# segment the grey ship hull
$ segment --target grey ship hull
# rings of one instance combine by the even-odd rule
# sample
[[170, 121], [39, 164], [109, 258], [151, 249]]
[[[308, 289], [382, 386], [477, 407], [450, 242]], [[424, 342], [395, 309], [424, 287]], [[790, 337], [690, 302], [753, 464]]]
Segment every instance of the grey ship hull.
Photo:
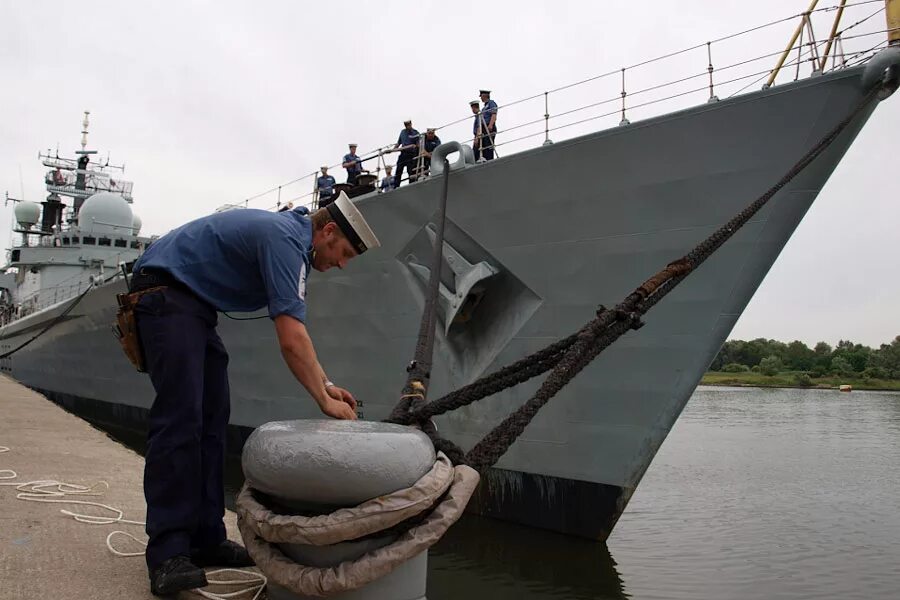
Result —
[[[496, 274], [478, 283], [483, 295], [470, 320], [440, 331], [431, 391], [432, 398], [532, 352], [582, 326], [600, 303], [612, 305], [668, 262], [680, 256], [774, 183], [822, 136], [847, 115], [863, 96], [863, 68], [855, 68], [581, 137], [456, 171], [449, 182], [449, 248], [471, 264], [487, 264]], [[715, 255], [648, 315], [646, 326], [614, 344], [547, 405], [485, 481], [473, 506], [482, 513], [574, 534], [605, 539], [701, 377], [783, 247], [874, 107], [862, 112], [834, 144]], [[363, 399], [365, 418], [383, 419], [397, 399], [413, 349], [423, 302], [428, 236], [425, 226], [436, 213], [441, 181], [434, 179], [357, 201], [385, 246], [352, 263], [344, 272], [311, 275], [308, 292], [310, 330], [328, 375]], [[95, 290], [63, 321], [1, 365], [16, 379], [81, 412], [115, 423], [139, 422], [154, 397], [149, 381], [128, 366], [109, 330], [118, 283]], [[232, 424], [242, 432], [270, 420], [319, 417], [317, 410], [283, 365], [269, 320], [237, 321], [221, 318], [220, 331], [231, 354]], [[442, 434], [467, 448], [536, 390], [536, 381], [437, 419]], [[2, 350], [15, 347], [59, 312], [57, 308], [5, 327]]]

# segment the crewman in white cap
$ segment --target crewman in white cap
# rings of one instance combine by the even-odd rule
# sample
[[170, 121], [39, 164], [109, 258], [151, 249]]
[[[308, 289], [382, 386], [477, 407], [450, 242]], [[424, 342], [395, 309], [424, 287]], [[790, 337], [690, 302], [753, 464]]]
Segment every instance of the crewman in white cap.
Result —
[[405, 168], [408, 174], [410, 183], [416, 182], [415, 164], [416, 158], [419, 152], [420, 133], [412, 127], [412, 121], [408, 119], [404, 121], [404, 129], [401, 130], [394, 148], [400, 150], [400, 154], [398, 158], [395, 177], [395, 188], [399, 187]]
[[144, 475], [148, 542], [145, 555], [153, 594], [167, 595], [207, 585], [204, 566], [239, 567], [253, 564], [245, 548], [225, 538], [223, 468], [229, 409], [228, 354], [216, 330], [219, 312], [253, 312], [266, 307], [285, 363], [325, 415], [339, 419], [356, 419], [356, 401], [350, 392], [331, 382], [319, 361], [306, 328], [306, 283], [309, 271], [344, 267], [350, 260], [381, 244], [360, 212], [342, 192], [335, 201], [311, 214], [305, 207], [278, 213], [255, 209], [225, 211], [204, 217], [173, 230], [153, 243], [135, 263], [128, 306], [136, 302], [134, 310], [143, 362], [157, 395], [147, 417], [149, 426]]
[[356, 185], [357, 181], [357, 177], [362, 173], [362, 162], [360, 158], [356, 153], [357, 147], [357, 143], [349, 143], [349, 152], [343, 156], [342, 167], [346, 169], [347, 173], [347, 184]]
[[482, 130], [480, 147], [481, 149], [481, 156], [486, 160], [492, 160], [494, 157], [494, 151], [496, 132], [496, 125], [498, 106], [496, 102], [490, 98], [490, 90], [481, 89], [479, 93], [481, 100], [484, 104], [481, 110], [481, 121], [480, 125]]
[[318, 207], [322, 207], [325, 206], [333, 200], [334, 188], [336, 182], [334, 177], [328, 174], [328, 168], [327, 164], [320, 167], [321, 174], [317, 179]]

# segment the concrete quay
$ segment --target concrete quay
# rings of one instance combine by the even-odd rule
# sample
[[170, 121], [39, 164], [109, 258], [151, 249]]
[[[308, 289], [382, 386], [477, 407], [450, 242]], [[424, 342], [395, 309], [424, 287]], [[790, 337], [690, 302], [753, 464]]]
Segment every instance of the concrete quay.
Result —
[[[112, 518], [116, 514], [96, 507], [18, 500], [16, 486], [2, 485], [0, 489], [0, 600], [67, 598], [90, 598], [99, 600], [152, 599], [143, 556], [121, 557], [113, 554], [107, 547], [106, 539], [111, 531], [122, 530], [146, 541], [142, 526], [130, 524], [85, 524], [61, 513], [60, 509]], [[40, 395], [2, 375], [0, 379], [0, 446], [10, 448], [0, 454], [0, 484], [47, 480], [90, 486], [102, 480], [109, 484], [108, 490], [102, 485], [95, 488], [103, 495], [59, 498], [98, 502], [122, 510], [125, 519], [143, 522], [146, 511], [142, 488], [143, 458], [76, 416], [70, 414]], [[142, 546], [124, 536], [115, 536], [111, 542], [119, 551], [134, 552], [143, 550]], [[230, 539], [240, 540], [234, 513], [227, 511], [226, 524]], [[233, 592], [234, 587], [211, 586], [204, 591]], [[200, 598], [196, 593], [184, 593], [179, 598]], [[253, 598], [253, 593], [247, 592], [237, 598]], [[18, 475], [15, 479], [5, 470], [12, 470]]]

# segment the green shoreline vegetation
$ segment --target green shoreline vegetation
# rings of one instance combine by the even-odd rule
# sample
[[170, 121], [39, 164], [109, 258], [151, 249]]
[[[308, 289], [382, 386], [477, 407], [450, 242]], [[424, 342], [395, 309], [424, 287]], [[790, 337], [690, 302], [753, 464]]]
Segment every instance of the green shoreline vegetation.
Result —
[[900, 335], [889, 342], [876, 349], [842, 340], [833, 348], [825, 342], [819, 342], [813, 349], [798, 340], [788, 343], [760, 338], [748, 341], [731, 339], [725, 343], [699, 385], [770, 387], [791, 387], [833, 389], [843, 385], [850, 385], [853, 389], [900, 391]]

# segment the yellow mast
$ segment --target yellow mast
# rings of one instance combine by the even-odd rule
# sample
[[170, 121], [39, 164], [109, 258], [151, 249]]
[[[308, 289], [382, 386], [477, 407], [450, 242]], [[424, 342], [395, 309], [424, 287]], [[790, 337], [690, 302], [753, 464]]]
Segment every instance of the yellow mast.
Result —
[[885, 8], [887, 24], [889, 45], [893, 46], [900, 46], [900, 0], [885, 0], [886, 7]]
[[[796, 29], [784, 52], [778, 62], [776, 66], [771, 73], [764, 87], [770, 87], [773, 83], [785, 61], [790, 52], [793, 48], [803, 28], [806, 24], [806, 19], [810, 13], [814, 10], [819, 0], [812, 0], [810, 5]], [[896, 5], [898, 0], [893, 0]], [[887, 2], [891, 2], [892, 0], [886, 0]]]
[[847, 0], [842, 0], [833, 23], [833, 26], [820, 62], [819, 69], [820, 72], [824, 72], [829, 54], [836, 36], [838, 28]]

